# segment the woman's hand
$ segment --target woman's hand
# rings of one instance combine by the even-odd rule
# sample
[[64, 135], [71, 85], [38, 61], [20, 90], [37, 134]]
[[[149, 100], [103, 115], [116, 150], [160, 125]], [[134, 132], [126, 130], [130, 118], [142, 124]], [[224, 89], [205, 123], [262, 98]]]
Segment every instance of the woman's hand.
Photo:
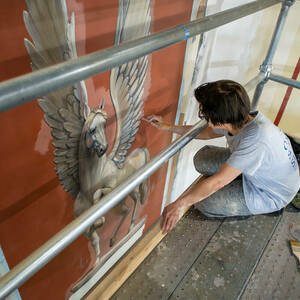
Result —
[[163, 234], [165, 234], [167, 233], [175, 226], [183, 212], [184, 207], [181, 201], [181, 199], [179, 199], [174, 202], [170, 204], [166, 207], [165, 208], [162, 216], [163, 216], [162, 222], [161, 225]]
[[161, 117], [156, 115], [149, 115], [151, 116], [145, 117], [142, 119], [144, 120], [150, 124], [154, 127], [160, 130], [163, 130], [168, 131], [171, 127], [170, 125], [163, 123], [163, 121]]

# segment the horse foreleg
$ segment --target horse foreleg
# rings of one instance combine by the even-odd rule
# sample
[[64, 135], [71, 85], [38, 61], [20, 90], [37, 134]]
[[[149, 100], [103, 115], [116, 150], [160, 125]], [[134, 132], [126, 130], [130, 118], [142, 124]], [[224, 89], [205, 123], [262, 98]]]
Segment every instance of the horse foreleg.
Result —
[[95, 204], [100, 201], [101, 198], [106, 195], [112, 191], [112, 188], [101, 188], [99, 189], [98, 189], [94, 192], [93, 197], [93, 204]]
[[[96, 190], [94, 194], [93, 195], [93, 204], [95, 204], [101, 200], [101, 198], [110, 192], [111, 192], [112, 189], [110, 188], [104, 188]], [[97, 220], [96, 221], [94, 224], [94, 228], [97, 229], [102, 226], [105, 222], [105, 217], [103, 216]]]
[[[128, 233], [129, 232], [130, 232], [134, 226], [134, 225], [136, 218], [137, 205], [139, 200], [141, 201], [141, 193], [136, 190], [134, 190], [130, 195], [132, 199], [134, 202], [134, 206], [132, 215], [131, 222], [129, 229]], [[138, 188], [139, 191], [140, 189], [141, 184]]]
[[118, 232], [126, 218], [130, 211], [130, 208], [128, 208], [125, 202], [125, 200], [122, 200], [122, 201], [118, 208], [120, 209], [120, 214], [122, 214], [123, 215], [120, 221], [120, 222], [114, 231], [111, 239], [110, 240], [110, 247], [112, 247], [114, 245], [116, 238]]
[[99, 262], [100, 258], [100, 247], [99, 242], [100, 244], [100, 239], [98, 234], [94, 227], [95, 226], [91, 226], [86, 232], [85, 234], [86, 236], [90, 241], [93, 247], [95, 253], [96, 259], [95, 264], [97, 264]]
[[105, 218], [103, 215], [102, 217], [96, 220], [94, 224], [93, 224], [95, 229], [97, 229], [101, 227], [105, 222]]
[[140, 197], [139, 199], [142, 205], [146, 202], [149, 191], [149, 178], [145, 180], [145, 181], [141, 183], [139, 187]]

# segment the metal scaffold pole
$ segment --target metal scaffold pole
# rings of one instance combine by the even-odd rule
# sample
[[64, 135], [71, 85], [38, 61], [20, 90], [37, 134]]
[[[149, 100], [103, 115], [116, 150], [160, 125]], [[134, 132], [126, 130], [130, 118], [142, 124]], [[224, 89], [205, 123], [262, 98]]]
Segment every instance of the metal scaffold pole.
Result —
[[75, 60], [71, 60], [9, 80], [0, 84], [0, 112], [28, 102], [50, 93], [54, 91], [106, 71], [130, 61], [188, 39], [202, 33], [218, 27], [282, 2], [282, 0], [258, 0], [205, 17], [186, 24], [180, 25], [170, 29], [112, 47], [83, 56]]
[[290, 7], [294, 4], [295, 0], [285, 0], [282, 4], [282, 6], [277, 22], [272, 38], [266, 57], [263, 63], [260, 67], [260, 72], [263, 76], [263, 79], [257, 84], [252, 101], [251, 110], [254, 111], [257, 109], [258, 102], [263, 90], [265, 84], [270, 78], [272, 67], [272, 63], [275, 52], [277, 48], [280, 37], [285, 23], [288, 12]]
[[282, 76], [276, 75], [272, 73], [271, 73], [269, 77], [270, 80], [280, 83], [296, 88], [300, 89], [300, 83], [299, 81], [288, 78], [286, 78]]

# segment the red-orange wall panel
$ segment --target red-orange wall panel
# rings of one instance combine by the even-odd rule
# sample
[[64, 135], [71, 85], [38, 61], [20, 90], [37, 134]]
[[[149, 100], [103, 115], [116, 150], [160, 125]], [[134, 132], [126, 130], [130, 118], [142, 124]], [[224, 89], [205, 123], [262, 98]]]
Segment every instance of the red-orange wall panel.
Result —
[[[24, 105], [0, 114], [1, 146], [0, 152], [1, 178], [0, 233], [1, 245], [9, 265], [13, 267], [74, 219], [73, 200], [61, 187], [54, 170], [53, 155], [54, 148], [51, 144], [50, 130], [43, 120], [43, 113], [35, 100]], [[41, 300], [64, 299], [68, 290], [89, 268], [93, 261], [93, 252], [86, 238], [81, 236], [20, 288], [21, 297], [25, 300]], [[166, 121], [174, 122], [178, 102], [184, 59], [185, 41], [152, 54], [150, 61], [150, 71], [146, 80], [146, 85], [144, 115], [161, 114]], [[113, 46], [118, 12], [118, 0], [68, 0], [67, 4], [70, 11], [74, 11], [76, 18], [76, 35], [78, 56]], [[0, 60], [0, 82], [30, 72], [30, 60], [25, 50], [23, 38], [28, 36], [23, 21], [23, 12], [26, 8], [25, 0], [0, 1], [0, 37], [2, 41]], [[152, 15], [151, 33], [157, 32], [189, 21], [193, 0], [151, 1]], [[109, 115], [107, 130], [107, 136], [109, 143], [113, 142], [115, 125], [109, 93], [109, 71], [86, 80], [90, 108], [97, 106], [104, 95], [106, 99], [106, 109]], [[162, 200], [167, 168], [166, 164], [150, 178], [150, 193], [147, 203], [138, 209], [138, 216], [147, 215], [146, 230], [156, 221], [160, 214]], [[152, 158], [171, 143], [171, 135], [165, 132], [160, 132], [142, 120], [135, 142], [131, 149], [138, 147], [147, 147]], [[110, 212], [106, 218], [106, 225], [100, 229], [101, 243], [101, 250], [104, 254], [109, 248], [110, 235], [120, 217]], [[121, 239], [127, 232], [130, 221], [129, 215], [117, 239]]]

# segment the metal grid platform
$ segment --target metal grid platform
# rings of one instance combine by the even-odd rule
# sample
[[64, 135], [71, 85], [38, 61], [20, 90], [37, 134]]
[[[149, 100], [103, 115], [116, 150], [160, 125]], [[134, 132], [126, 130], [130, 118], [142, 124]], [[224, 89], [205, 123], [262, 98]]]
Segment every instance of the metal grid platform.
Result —
[[270, 216], [256, 216], [245, 219], [228, 219], [224, 221], [209, 243], [206, 246], [180, 284], [173, 293], [171, 299], [237, 299], [244, 285], [256, 264], [258, 258], [266, 246], [281, 217], [279, 214]]
[[296, 222], [300, 222], [300, 215], [296, 210], [289, 208], [283, 213], [256, 216], [247, 218], [219, 220], [209, 220], [205, 218], [195, 209], [191, 209], [178, 224], [175, 229], [167, 235], [111, 299], [118, 300], [135, 299], [139, 300], [148, 299], [241, 299], [300, 299], [300, 274], [297, 268], [296, 258], [292, 254], [287, 241], [290, 240], [289, 225]]
[[221, 220], [208, 221], [204, 219], [198, 211], [194, 210], [189, 210], [176, 227], [176, 230], [172, 230], [158, 245], [139, 267], [130, 277], [125, 283], [115, 294], [111, 299], [117, 300], [144, 299], [168, 299], [176, 288], [195, 261], [201, 251], [207, 244], [221, 225]]
[[293, 239], [289, 229], [291, 224], [298, 223], [300, 222], [300, 212], [291, 207], [285, 210], [283, 217], [276, 230], [255, 270], [249, 281], [241, 298], [243, 300], [261, 299], [268, 300], [278, 300], [282, 299], [287, 300], [293, 300], [300, 299], [300, 270], [296, 259], [292, 254], [289, 244], [289, 240]]

